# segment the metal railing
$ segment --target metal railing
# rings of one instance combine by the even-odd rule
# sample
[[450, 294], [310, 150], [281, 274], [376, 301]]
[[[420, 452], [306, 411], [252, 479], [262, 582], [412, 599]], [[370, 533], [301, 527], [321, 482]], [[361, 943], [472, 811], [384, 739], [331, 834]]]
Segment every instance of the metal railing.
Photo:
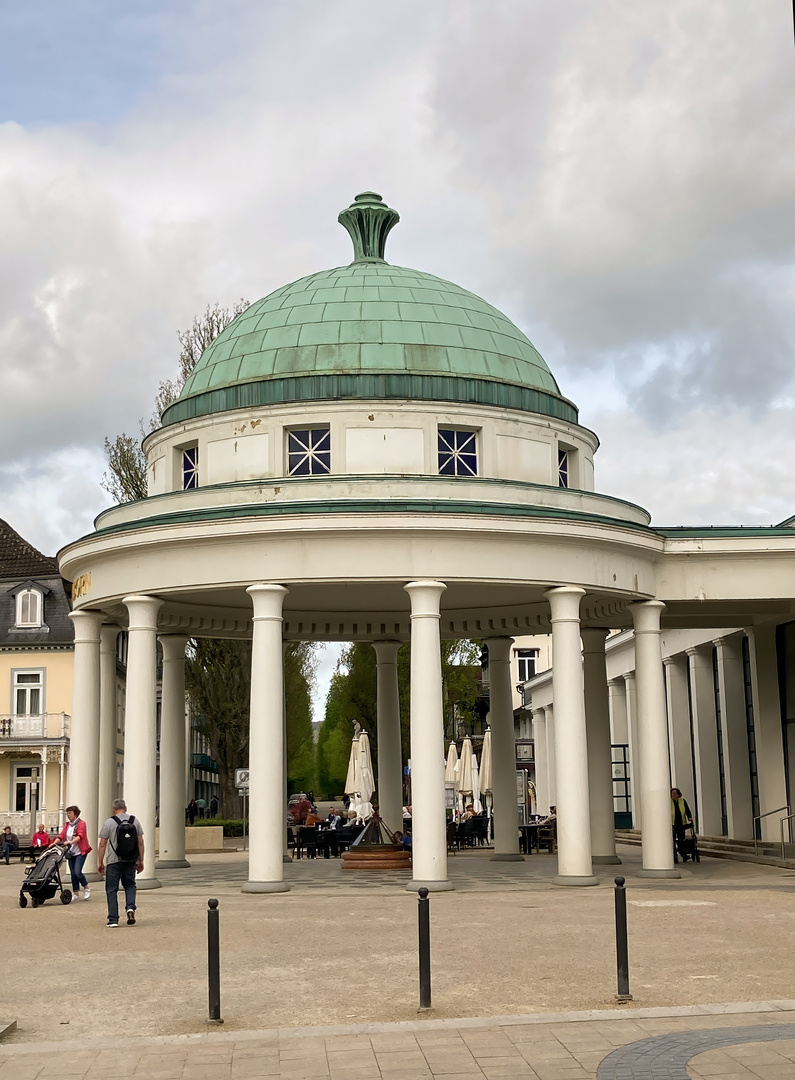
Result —
[[[758, 834], [761, 830], [756, 829], [756, 824], [766, 817], [786, 811], [791, 818], [791, 806], [789, 804], [753, 818], [754, 846], [755, 856], [758, 856], [759, 838]], [[782, 860], [783, 858], [783, 820], [788, 820], [788, 818], [782, 820]]]
[[792, 822], [795, 817], [795, 815], [791, 814], [788, 816], [781, 819], [780, 823], [781, 845], [781, 860], [783, 864], [786, 858], [785, 853], [784, 824], [787, 823], [788, 829], [789, 843], [792, 844], [792, 838], [793, 834], [792, 829]]
[[0, 740], [4, 739], [15, 740], [28, 739], [59, 738], [68, 737], [70, 733], [70, 715], [63, 713], [13, 715], [11, 714], [0, 714]]

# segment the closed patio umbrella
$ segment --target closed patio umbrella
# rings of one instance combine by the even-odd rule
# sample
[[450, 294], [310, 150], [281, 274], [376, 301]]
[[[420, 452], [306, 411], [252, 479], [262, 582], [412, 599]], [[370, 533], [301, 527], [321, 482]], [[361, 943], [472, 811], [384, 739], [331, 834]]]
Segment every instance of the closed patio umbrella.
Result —
[[351, 801], [350, 805], [358, 814], [359, 794], [360, 789], [359, 764], [359, 738], [355, 737], [352, 741], [351, 751], [345, 785], [345, 793], [349, 796]]
[[491, 819], [492, 793], [493, 778], [492, 771], [491, 736], [491, 731], [488, 727], [485, 732], [481, 756], [479, 779], [481, 791], [484, 795], [487, 809], [489, 810], [489, 816]]
[[374, 775], [373, 771], [369, 738], [366, 732], [362, 732], [359, 737], [358, 763], [359, 797], [359, 804], [357, 808], [357, 815], [361, 820], [366, 821], [373, 817], [374, 811], [371, 800], [375, 790]]
[[458, 765], [458, 780], [459, 808], [463, 812], [465, 800], [465, 796], [471, 795], [473, 788], [472, 765], [474, 755], [471, 741], [468, 736], [463, 740], [461, 754]]
[[445, 787], [454, 787], [456, 780], [456, 767], [458, 763], [458, 756], [455, 742], [451, 742], [448, 751], [444, 777], [445, 783]]
[[480, 783], [478, 763], [476, 755], [473, 754], [472, 763], [472, 782], [473, 786], [472, 795], [472, 803], [475, 814], [480, 814], [482, 810], [482, 805], [480, 797]]

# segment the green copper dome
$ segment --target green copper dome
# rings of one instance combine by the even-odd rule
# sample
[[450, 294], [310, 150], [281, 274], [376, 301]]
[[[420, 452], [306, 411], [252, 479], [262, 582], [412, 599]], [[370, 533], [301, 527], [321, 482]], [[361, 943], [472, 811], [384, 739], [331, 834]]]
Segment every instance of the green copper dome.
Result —
[[429, 274], [388, 264], [383, 258], [386, 235], [399, 216], [372, 193], [365, 193], [339, 217], [353, 238], [356, 258], [352, 264], [311, 275], [276, 290], [241, 313], [203, 353], [176, 403], [163, 413], [163, 425], [200, 415], [261, 404], [347, 398], [417, 398], [425, 400], [475, 402], [542, 413], [577, 422], [577, 410], [565, 399], [541, 356], [524, 334], [497, 309], [467, 290]]

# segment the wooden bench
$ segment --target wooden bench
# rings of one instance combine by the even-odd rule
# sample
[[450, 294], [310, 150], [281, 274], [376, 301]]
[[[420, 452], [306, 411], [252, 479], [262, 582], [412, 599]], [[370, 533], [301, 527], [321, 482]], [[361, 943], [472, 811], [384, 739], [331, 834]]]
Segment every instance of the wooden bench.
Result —
[[31, 844], [31, 837], [23, 837], [19, 839], [19, 845], [17, 849], [12, 849], [9, 853], [9, 859], [18, 858], [21, 862], [29, 858], [33, 862], [33, 850]]

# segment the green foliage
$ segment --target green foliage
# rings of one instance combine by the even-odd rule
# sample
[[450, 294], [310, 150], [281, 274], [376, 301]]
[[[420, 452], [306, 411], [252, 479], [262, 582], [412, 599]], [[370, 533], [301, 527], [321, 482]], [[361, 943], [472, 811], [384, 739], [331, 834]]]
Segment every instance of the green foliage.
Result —
[[[196, 819], [192, 827], [206, 827], [219, 826], [223, 827], [223, 833], [224, 837], [242, 837], [243, 833], [243, 819], [232, 819], [215, 817], [214, 819], [208, 818], [200, 819]], [[248, 832], [248, 819], [246, 819], [247, 825]]]
[[311, 710], [311, 691], [315, 676], [314, 647], [311, 643], [291, 642], [286, 645], [284, 669], [286, 710], [287, 758], [287, 780], [292, 790], [306, 791], [313, 788], [315, 775], [315, 749]]

